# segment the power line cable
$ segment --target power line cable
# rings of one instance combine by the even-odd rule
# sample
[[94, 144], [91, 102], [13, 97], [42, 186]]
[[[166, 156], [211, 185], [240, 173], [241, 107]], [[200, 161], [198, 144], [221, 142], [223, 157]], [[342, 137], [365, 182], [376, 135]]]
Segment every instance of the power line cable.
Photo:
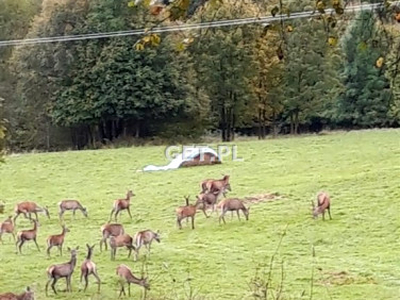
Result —
[[[234, 26], [258, 23], [268, 23], [280, 20], [289, 20], [310, 17], [316, 17], [320, 15], [315, 13], [315, 11], [294, 13], [290, 15], [280, 15], [255, 18], [257, 17], [238, 19], [233, 19], [199, 23], [180, 25], [157, 27], [150, 30], [146, 29], [140, 29], [124, 31], [118, 31], [103, 33], [83, 34], [77, 35], [59, 36], [25, 39], [0, 41], [0, 47], [13, 46], [18, 46], [57, 42], [63, 42], [94, 39], [142, 35], [148, 33], [160, 33], [181, 31], [194, 30], [209, 28], [214, 28], [228, 26]], [[360, 5], [345, 8], [344, 13], [357, 12], [367, 10], [372, 10], [381, 7], [383, 3]], [[325, 14], [335, 13], [334, 9], [327, 9]]]

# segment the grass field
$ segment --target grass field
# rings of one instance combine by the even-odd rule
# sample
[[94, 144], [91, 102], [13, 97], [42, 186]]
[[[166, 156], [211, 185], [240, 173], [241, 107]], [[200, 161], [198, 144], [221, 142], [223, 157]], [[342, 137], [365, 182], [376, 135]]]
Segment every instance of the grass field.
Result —
[[[364, 131], [272, 140], [237, 142], [238, 154], [244, 162], [225, 161], [219, 166], [190, 168], [156, 173], [141, 173], [135, 171], [147, 164], [165, 165], [164, 147], [145, 147], [90, 151], [15, 155], [7, 158], [7, 163], [0, 166], [0, 200], [6, 203], [6, 212], [0, 218], [5, 219], [18, 201], [30, 199], [50, 207], [51, 220], [39, 213], [40, 224], [38, 241], [41, 253], [32, 242], [24, 245], [22, 255], [17, 255], [11, 236], [5, 235], [0, 246], [0, 292], [20, 292], [27, 284], [34, 288], [38, 299], [45, 299], [44, 287], [47, 280], [45, 270], [50, 264], [69, 261], [66, 247], [81, 246], [72, 284], [73, 294], [61, 292], [56, 297], [50, 290], [50, 299], [116, 299], [119, 289], [115, 268], [119, 263], [129, 264], [139, 276], [146, 251], [142, 251], [138, 262], [127, 259], [127, 249], [118, 249], [116, 262], [111, 262], [109, 251], [99, 252], [100, 228], [108, 219], [113, 200], [124, 196], [128, 188], [132, 188], [137, 196], [132, 199], [132, 221], [124, 211], [119, 219], [130, 234], [145, 229], [161, 230], [161, 244], [153, 243], [151, 255], [147, 262], [151, 288], [148, 299], [189, 299], [187, 281], [201, 299], [252, 299], [248, 284], [260, 264], [267, 265], [276, 249], [284, 229], [288, 226], [273, 267], [273, 286], [277, 287], [281, 281], [281, 270], [284, 270], [283, 299], [310, 299], [310, 279], [314, 264], [313, 299], [399, 299], [400, 291], [399, 231], [400, 191], [400, 130], [385, 130], [381, 131]], [[208, 219], [199, 211], [196, 221], [196, 230], [191, 230], [184, 221], [184, 230], [178, 230], [175, 223], [174, 208], [184, 204], [184, 195], [190, 194], [193, 201], [199, 190], [199, 182], [206, 178], [220, 178], [222, 173], [231, 174], [232, 197], [243, 197], [268, 192], [278, 192], [285, 195], [285, 199], [251, 205], [249, 222], [228, 216], [226, 225], [219, 225], [216, 215]], [[51, 258], [47, 258], [45, 241], [48, 235], [61, 232], [57, 212], [57, 203], [64, 198], [76, 198], [88, 207], [89, 218], [85, 219], [78, 211], [74, 222], [70, 212], [65, 214], [65, 222], [71, 231], [66, 237], [63, 258], [53, 249]], [[97, 264], [102, 282], [101, 295], [96, 294], [97, 287], [92, 277], [86, 294], [78, 291], [84, 286], [79, 283], [80, 266], [86, 254], [85, 243], [97, 243], [93, 259]], [[311, 201], [319, 190], [327, 190], [331, 195], [333, 220], [311, 219]], [[21, 217], [17, 220], [17, 230], [32, 227], [27, 220]], [[132, 297], [138, 299], [143, 292], [138, 286], [131, 286]], [[60, 280], [57, 285], [59, 291], [65, 289], [65, 280]], [[314, 244], [315, 258], [311, 257]]]

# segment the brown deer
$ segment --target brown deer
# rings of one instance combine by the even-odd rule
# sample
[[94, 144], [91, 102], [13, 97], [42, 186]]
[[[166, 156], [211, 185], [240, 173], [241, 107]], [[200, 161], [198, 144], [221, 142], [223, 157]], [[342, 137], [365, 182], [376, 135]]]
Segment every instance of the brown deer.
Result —
[[110, 222], [114, 213], [115, 213], [115, 220], [117, 223], [117, 217], [119, 213], [123, 210], [127, 210], [128, 213], [131, 219], [132, 219], [131, 213], [130, 210], [130, 203], [131, 197], [135, 196], [136, 195], [130, 189], [127, 193], [126, 198], [124, 199], [118, 199], [114, 201], [110, 216]]
[[17, 243], [16, 241], [17, 253], [19, 248], [19, 253], [22, 254], [21, 249], [22, 245], [27, 241], [33, 240], [37, 247], [38, 251], [40, 251], [40, 249], [38, 245], [36, 240], [38, 228], [40, 226], [37, 220], [31, 219], [31, 220], [34, 224], [34, 225], [33, 229], [27, 230], [23, 230], [18, 232], [17, 235]]
[[17, 218], [20, 214], [24, 214], [25, 218], [27, 218], [31, 219], [31, 213], [34, 213], [36, 217], [36, 221], [38, 221], [38, 217], [37, 212], [42, 212], [50, 219], [49, 211], [47, 206], [43, 207], [38, 206], [35, 202], [29, 201], [26, 201], [19, 203], [15, 206], [14, 210], [15, 214], [14, 219], [14, 223]]
[[27, 286], [25, 292], [21, 294], [15, 294], [10, 292], [6, 293], [0, 294], [0, 300], [34, 300], [35, 298], [33, 290], [32, 292], [31, 290], [29, 286]]
[[97, 271], [96, 265], [91, 259], [95, 245], [91, 246], [88, 244], [86, 244], [88, 251], [86, 258], [84, 261], [81, 266], [81, 272], [80, 283], [84, 277], [85, 281], [85, 285], [84, 292], [86, 291], [88, 284], [88, 278], [91, 274], [96, 278], [98, 286], [98, 292], [100, 292], [100, 288], [101, 282], [99, 277]]
[[111, 250], [111, 260], [115, 260], [116, 252], [117, 248], [121, 247], [125, 247], [129, 250], [128, 257], [129, 258], [131, 254], [132, 250], [135, 250], [135, 247], [133, 245], [133, 241], [132, 237], [128, 234], [124, 233], [124, 234], [117, 236], [111, 236], [109, 242]]
[[62, 249], [66, 233], [71, 231], [64, 225], [62, 225], [62, 230], [61, 234], [55, 235], [50, 235], [47, 240], [47, 246], [48, 244], [47, 253], [49, 257], [50, 255], [50, 251], [52, 247], [57, 246], [59, 249], [61, 257], [62, 255]]
[[222, 190], [203, 192], [196, 196], [198, 200], [203, 202], [202, 211], [207, 218], [211, 217], [206, 213], [207, 206], [211, 206], [212, 208], [212, 214], [215, 210], [217, 201], [225, 192], [225, 188], [220, 189]]
[[156, 240], [159, 244], [160, 242], [160, 233], [158, 229], [157, 232], [155, 232], [151, 230], [143, 230], [145, 231], [140, 231], [136, 233], [134, 237], [136, 251], [135, 249], [135, 261], [137, 260], [139, 253], [140, 248], [144, 245], [147, 250], [148, 254], [150, 254], [150, 250], [151, 246], [153, 240]]
[[15, 229], [14, 224], [12, 218], [12, 216], [9, 216], [6, 220], [1, 223], [0, 224], [0, 240], [3, 244], [2, 235], [5, 233], [13, 234], [12, 235], [14, 239], [14, 243], [16, 241], [15, 238]]
[[88, 217], [87, 208], [82, 206], [80, 202], [77, 200], [64, 200], [58, 203], [59, 209], [59, 214], [60, 220], [63, 216], [63, 215], [65, 212], [66, 211], [72, 210], [73, 216], [75, 220], [75, 216], [76, 210], [80, 210], [85, 217]]
[[140, 286], [144, 287], [145, 291], [150, 290], [150, 286], [148, 282], [147, 281], [147, 277], [143, 278], [138, 278], [133, 275], [131, 269], [127, 266], [123, 264], [119, 264], [116, 269], [116, 273], [120, 278], [121, 289], [120, 292], [119, 296], [120, 298], [122, 294], [126, 295], [125, 290], [125, 283], [128, 283], [128, 294], [130, 297], [130, 284], [136, 284]]
[[323, 220], [325, 220], [325, 211], [328, 210], [328, 211], [330, 219], [331, 221], [332, 219], [330, 211], [330, 205], [331, 203], [329, 195], [325, 192], [319, 192], [317, 195], [317, 207], [315, 207], [315, 205], [313, 201], [311, 201], [312, 205], [312, 209], [313, 217], [314, 219], [318, 217], [319, 214], [323, 214], [322, 215]]
[[67, 291], [72, 292], [71, 282], [71, 278], [75, 268], [77, 259], [77, 254], [80, 246], [75, 247], [77, 248], [71, 250], [69, 247], [67, 248], [71, 255], [70, 261], [64, 263], [58, 264], [54, 264], [48, 267], [46, 271], [48, 276], [48, 280], [46, 284], [45, 290], [46, 292], [46, 296], [48, 296], [48, 286], [52, 280], [51, 287], [55, 294], [57, 294], [55, 287], [55, 285], [60, 278], [66, 278]]
[[176, 209], [177, 223], [179, 229], [183, 229], [182, 228], [181, 220], [191, 218], [192, 225], [192, 229], [195, 229], [194, 222], [195, 216], [197, 212], [197, 208], [198, 208], [200, 204], [204, 204], [202, 200], [198, 199], [194, 205], [190, 205], [189, 202], [189, 196], [185, 196], [186, 204], [186, 206], [181, 206]]
[[226, 190], [227, 190], [231, 191], [231, 187], [229, 181], [230, 177], [229, 175], [225, 175], [222, 179], [219, 180], [209, 179], [202, 181], [201, 184], [202, 193], [206, 192], [207, 191], [218, 191], [224, 188], [224, 192], [223, 193], [225, 198], [226, 196]]
[[240, 222], [240, 216], [239, 211], [241, 210], [243, 213], [247, 221], [249, 218], [249, 212], [250, 208], [246, 208], [241, 200], [232, 198], [233, 199], [225, 199], [221, 201], [222, 203], [218, 206], [220, 206], [221, 212], [219, 219], [219, 223], [221, 222], [221, 218], [223, 220], [224, 224], [226, 224], [224, 216], [229, 211], [236, 211], [239, 220]]
[[124, 234], [125, 231], [124, 230], [123, 225], [114, 223], [114, 224], [107, 223], [101, 227], [102, 238], [100, 242], [100, 251], [102, 251], [102, 245], [104, 242], [105, 248], [106, 251], [107, 249], [107, 239], [112, 236], [118, 236]]

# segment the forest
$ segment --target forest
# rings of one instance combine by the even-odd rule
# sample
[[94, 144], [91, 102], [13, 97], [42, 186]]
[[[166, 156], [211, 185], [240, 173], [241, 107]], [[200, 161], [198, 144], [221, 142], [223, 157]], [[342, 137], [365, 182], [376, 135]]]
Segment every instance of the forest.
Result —
[[[154, 2], [121, 0], [1, 0], [0, 5], [0, 41], [125, 31], [146, 28], [144, 35], [122, 36], [10, 46], [0, 46], [0, 147], [12, 151], [100, 148], [104, 145], [126, 141], [147, 141], [156, 139], [169, 142], [198, 141], [205, 135], [216, 135], [224, 142], [233, 141], [237, 135], [254, 135], [261, 139], [282, 134], [300, 134], [325, 130], [400, 127], [400, 4], [385, 1], [377, 10], [365, 9], [354, 12], [344, 10], [362, 4], [357, 1], [319, 0], [246, 0], [182, 0]], [[276, 22], [258, 23], [152, 33], [157, 26], [170, 26], [257, 17], [274, 15]], [[294, 13], [313, 11], [312, 17], [285, 19]], [[367, 1], [363, 5], [379, 2]]]

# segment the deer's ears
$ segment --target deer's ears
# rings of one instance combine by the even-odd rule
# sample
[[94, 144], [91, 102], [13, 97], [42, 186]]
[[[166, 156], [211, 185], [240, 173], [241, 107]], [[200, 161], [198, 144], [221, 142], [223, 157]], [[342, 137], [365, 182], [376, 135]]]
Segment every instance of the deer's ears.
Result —
[[28, 285], [26, 288], [27, 293], [28, 292], [30, 291], [30, 287]]

